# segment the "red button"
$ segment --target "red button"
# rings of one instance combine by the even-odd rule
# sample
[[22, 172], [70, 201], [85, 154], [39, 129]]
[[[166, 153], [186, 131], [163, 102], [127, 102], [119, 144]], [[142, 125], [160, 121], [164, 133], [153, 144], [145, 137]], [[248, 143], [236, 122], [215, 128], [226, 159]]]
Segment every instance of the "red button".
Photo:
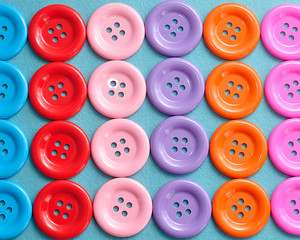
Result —
[[34, 51], [41, 57], [50, 61], [65, 61], [75, 56], [82, 48], [86, 39], [86, 29], [85, 24], [81, 16], [73, 9], [67, 6], [57, 4], [48, 6], [42, 9], [35, 14], [30, 23], [28, 35], [29, 41]]
[[78, 69], [69, 64], [61, 62], [56, 62], [47, 64], [39, 69], [32, 78], [29, 87], [29, 98], [35, 110], [45, 117], [54, 120], [63, 120], [74, 116], [83, 106], [87, 97], [87, 85], [85, 79]]
[[40, 230], [50, 237], [57, 239], [68, 239], [76, 237], [84, 231], [90, 223], [92, 216], [92, 201], [86, 190], [76, 183], [68, 180], [58, 180], [50, 183], [43, 188], [38, 194], [34, 202], [33, 209], [33, 215], [36, 223]]
[[31, 152], [32, 158], [36, 166], [41, 172], [49, 177], [57, 179], [65, 179], [73, 177], [81, 171], [87, 164], [90, 154], [90, 148], [89, 139], [82, 129], [73, 123], [65, 121], [54, 121], [45, 125], [38, 131], [33, 140], [31, 147]]

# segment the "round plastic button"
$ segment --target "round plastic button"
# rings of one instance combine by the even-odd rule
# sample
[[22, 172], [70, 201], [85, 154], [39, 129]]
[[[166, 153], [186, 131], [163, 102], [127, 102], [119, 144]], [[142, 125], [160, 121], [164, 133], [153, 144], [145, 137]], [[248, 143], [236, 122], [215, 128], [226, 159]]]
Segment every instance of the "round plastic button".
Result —
[[176, 116], [174, 117], [170, 117], [159, 124], [154, 131], [151, 138], [151, 154], [156, 163], [163, 169], [168, 172], [175, 174], [187, 174], [197, 169], [203, 163], [207, 156], [209, 147], [209, 142], [208, 137], [203, 127], [196, 121], [190, 118], [182, 116]]
[[254, 69], [244, 63], [232, 61], [233, 62], [226, 62], [216, 67], [209, 75], [206, 82], [206, 98], [210, 106], [215, 112], [223, 117], [234, 119], [246, 117], [256, 109], [261, 100], [263, 92], [263, 87], [259, 76]]
[[213, 9], [206, 18], [204, 24], [204, 39], [207, 46], [214, 54], [221, 58], [229, 60], [235, 60], [240, 59], [248, 55], [255, 49], [260, 37], [260, 25], [254, 13], [249, 9], [242, 5], [234, 3], [225, 3]]
[[27, 227], [29, 223], [32, 216], [32, 207], [30, 199], [25, 190], [15, 183], [5, 180], [0, 180], [0, 218], [1, 222], [0, 227], [0, 233], [1, 239], [11, 239], [16, 237], [23, 232]]
[[34, 75], [31, 80], [29, 87], [29, 96], [31, 103], [38, 113], [45, 117], [54, 120], [61, 120], [70, 118], [80, 111], [86, 101], [87, 95], [87, 85], [85, 79], [78, 69], [69, 64], [62, 62], [56, 62], [52, 63], [49, 63], [40, 68]]
[[144, 229], [150, 220], [152, 212], [152, 203], [151, 198], [146, 188], [140, 183], [135, 180], [127, 178], [116, 178], [105, 183], [99, 190], [95, 196], [93, 206], [95, 219], [99, 226], [106, 232], [117, 237], [129, 237], [135, 235]]
[[104, 173], [114, 177], [126, 177], [134, 174], [140, 170], [145, 164], [148, 158], [150, 150], [149, 141], [148, 137], [144, 130], [136, 123], [127, 119], [114, 119], [107, 122], [100, 126], [93, 136], [91, 144], [91, 151], [94, 162]]
[[299, 160], [300, 152], [300, 119], [289, 119], [284, 121], [275, 127], [270, 136], [268, 144], [269, 146], [269, 152], [270, 158], [273, 163], [279, 170], [288, 175], [295, 176], [300, 176], [300, 164]]
[[183, 115], [189, 113], [197, 107], [201, 101], [204, 94], [204, 80], [202, 75], [198, 68], [192, 63], [186, 60], [179, 58], [171, 58], [163, 61], [156, 65], [148, 76], [147, 83], [147, 90], [148, 96], [151, 102], [157, 109], [166, 114], [171, 115]]
[[280, 59], [285, 60], [296, 60], [300, 58], [300, 6], [295, 4], [283, 4], [278, 6], [277, 6], [267, 13], [262, 22], [261, 29], [261, 35], [262, 41], [266, 49], [274, 56]]
[[25, 134], [14, 124], [8, 121], [4, 120], [0, 120], [0, 179], [7, 178], [17, 173], [24, 165], [27, 159], [28, 155], [28, 143]]
[[0, 119], [5, 119], [11, 117], [20, 111], [24, 105], [26, 101], [28, 94], [28, 86], [27, 81], [24, 75], [21, 70], [14, 65], [8, 62], [0, 61]]
[[84, 231], [90, 223], [92, 216], [92, 202], [90, 197], [84, 188], [74, 182], [66, 180], [59, 180], [50, 183], [43, 188], [38, 194], [34, 202], [33, 209], [33, 215], [36, 223], [40, 230], [48, 236], [57, 239], [68, 239], [76, 237]]
[[257, 172], [262, 166], [266, 160], [268, 151], [266, 138], [259, 128], [253, 124], [249, 122], [241, 120], [232, 120], [221, 125], [214, 133], [210, 142], [210, 152], [211, 160], [219, 171], [232, 178], [245, 178]]
[[50, 5], [43, 8], [36, 13], [32, 19], [29, 26], [29, 41], [34, 51], [41, 57], [49, 61], [65, 61], [75, 56], [82, 48], [86, 39], [86, 29], [84, 21], [78, 13], [73, 9], [64, 5], [54, 4], [56, 5]]
[[95, 52], [104, 58], [114, 60], [119, 60], [128, 58], [137, 52], [143, 42], [145, 34], [144, 24], [140, 15], [130, 6], [120, 3], [110, 3], [100, 7], [94, 12], [89, 20], [87, 27], [87, 34], [89, 43]]
[[31, 147], [31, 152], [32, 158], [36, 166], [41, 172], [49, 177], [56, 179], [65, 179], [73, 177], [81, 171], [86, 165], [89, 159], [90, 153], [90, 148], [89, 139], [82, 129], [73, 123], [66, 121], [54, 121], [45, 125], [38, 131], [33, 140]]
[[95, 109], [105, 116], [113, 118], [118, 118], [127, 117], [137, 111], [143, 103], [146, 95], [146, 87], [145, 80], [141, 72], [133, 65], [124, 61], [110, 61], [103, 64], [94, 71], [89, 81], [88, 90], [89, 98]]
[[23, 48], [27, 39], [27, 25], [25, 20], [22, 14], [15, 8], [9, 5], [4, 3], [0, 3], [0, 23], [1, 21], [0, 28], [0, 60], [7, 60], [17, 55]]
[[275, 222], [281, 229], [290, 234], [296, 235], [300, 236], [300, 224], [299, 226], [300, 218], [299, 212], [300, 208], [300, 177], [293, 177], [288, 179], [287, 179], [278, 185], [274, 191], [272, 195], [271, 202], [271, 208], [272, 216]]
[[219, 228], [227, 234], [239, 238], [249, 237], [259, 232], [264, 227], [268, 220], [270, 215], [270, 204], [268, 196], [261, 186], [251, 180], [245, 179], [235, 179], [227, 182], [220, 187], [214, 196], [212, 204], [213, 216], [214, 219]]
[[190, 5], [184, 1], [176, 0], [168, 0], [160, 3], [153, 8], [148, 15], [145, 23], [147, 40], [152, 47], [158, 52], [167, 56], [182, 56], [192, 51], [198, 44], [202, 36], [202, 21], [197, 11]]
[[294, 117], [300, 117], [300, 63], [297, 61], [288, 61], [281, 63], [271, 70], [266, 80], [265, 85], [265, 93], [267, 101], [274, 111], [283, 116], [291, 118]]
[[153, 203], [153, 216], [156, 223], [162, 231], [171, 236], [177, 238], [187, 238], [192, 237], [201, 232], [206, 227], [211, 216], [211, 202], [209, 197], [205, 190], [198, 184], [190, 180], [182, 179], [178, 179], [170, 182], [161, 187], [155, 196]]

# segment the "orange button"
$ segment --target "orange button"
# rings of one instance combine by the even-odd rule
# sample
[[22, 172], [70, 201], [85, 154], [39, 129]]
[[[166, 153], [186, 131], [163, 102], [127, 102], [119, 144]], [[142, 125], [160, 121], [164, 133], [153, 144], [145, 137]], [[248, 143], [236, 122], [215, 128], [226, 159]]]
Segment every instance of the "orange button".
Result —
[[263, 92], [263, 87], [259, 76], [253, 68], [243, 63], [234, 61], [232, 62], [226, 62], [216, 67], [209, 75], [206, 82], [206, 98], [211, 108], [218, 114], [226, 118], [234, 119], [246, 117], [256, 109], [261, 100]]
[[214, 133], [210, 142], [210, 156], [216, 168], [224, 174], [232, 178], [242, 178], [247, 177], [257, 172], [261, 168], [265, 161], [267, 156], [267, 142], [265, 136], [258, 127], [251, 123], [243, 120], [232, 120], [220, 126]]
[[259, 232], [264, 227], [268, 220], [270, 215], [270, 202], [268, 196], [261, 186], [251, 180], [245, 179], [235, 179], [225, 183], [219, 188], [214, 197], [212, 204], [213, 218], [220, 229], [227, 234], [234, 237], [249, 237]]
[[232, 60], [240, 59], [246, 56], [252, 52], [258, 43], [260, 36], [260, 26], [256, 17], [252, 11], [242, 5], [234, 3], [226, 3], [228, 4], [223, 4], [213, 9], [208, 15], [204, 23], [204, 31], [203, 33], [205, 42], [208, 48], [216, 55], [221, 58]]

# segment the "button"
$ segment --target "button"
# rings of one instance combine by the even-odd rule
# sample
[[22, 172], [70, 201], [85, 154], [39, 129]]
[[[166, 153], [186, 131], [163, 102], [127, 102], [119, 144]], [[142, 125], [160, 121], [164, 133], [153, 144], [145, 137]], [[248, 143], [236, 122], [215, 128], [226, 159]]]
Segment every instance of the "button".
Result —
[[90, 100], [95, 109], [106, 117], [117, 118], [127, 117], [136, 112], [140, 108], [144, 101], [146, 94], [146, 87], [145, 80], [141, 72], [133, 65], [124, 61], [110, 61], [103, 64], [94, 71], [89, 81], [88, 92]]
[[187, 174], [199, 168], [206, 158], [208, 153], [209, 145], [208, 137], [203, 127], [196, 121], [190, 118], [182, 116], [176, 116], [168, 118], [159, 124], [154, 131], [151, 138], [151, 154], [156, 163], [163, 169], [168, 172], [175, 174]]
[[0, 61], [0, 119], [5, 119], [11, 117], [16, 114], [21, 110], [25, 103], [28, 95], [28, 86], [27, 81], [23, 73], [19, 68], [12, 64], [8, 62]]
[[85, 24], [81, 16], [73, 9], [64, 5], [54, 4], [56, 5], [50, 5], [43, 8], [36, 13], [32, 19], [29, 26], [29, 41], [34, 51], [41, 57], [49, 61], [65, 61], [74, 57], [82, 48], [86, 39], [86, 29]]
[[190, 180], [182, 179], [178, 179], [169, 182], [159, 189], [155, 196], [153, 203], [153, 216], [156, 223], [160, 229], [170, 236], [177, 238], [187, 238], [195, 236], [205, 228], [209, 221], [211, 216], [211, 201], [205, 190], [198, 184]]
[[118, 237], [129, 237], [138, 233], [144, 229], [150, 220], [152, 212], [152, 200], [146, 188], [140, 183], [135, 180], [127, 178], [116, 178], [105, 183], [98, 191], [94, 199], [93, 206], [95, 220], [102, 229], [109, 234]]
[[231, 236], [241, 238], [249, 237], [261, 231], [268, 221], [270, 214], [270, 204], [268, 196], [261, 186], [251, 180], [245, 179], [235, 179], [227, 182], [218, 189], [213, 199], [212, 205], [213, 217], [216, 224], [222, 231]]
[[268, 151], [266, 138], [259, 128], [252, 123], [242, 120], [232, 120], [221, 125], [214, 133], [210, 142], [210, 153], [211, 159], [217, 169], [229, 177], [234, 178], [243, 178], [248, 177], [257, 172], [262, 166], [266, 160]]
[[23, 48], [26, 42], [27, 38], [27, 25], [25, 20], [21, 12], [12, 6], [4, 3], [0, 3], [0, 23], [1, 21], [0, 28], [0, 60], [6, 60], [10, 59], [18, 54]]
[[59, 180], [50, 183], [43, 188], [38, 194], [35, 199], [33, 207], [33, 215], [38, 228], [45, 234], [50, 237], [57, 239], [68, 239], [76, 237], [84, 231], [90, 223], [92, 216], [92, 202], [90, 197], [84, 188], [78, 184], [74, 182], [66, 180]]
[[119, 60], [128, 58], [137, 52], [144, 40], [145, 32], [143, 20], [136, 10], [129, 6], [121, 3], [109, 3], [98, 8], [92, 15], [87, 25], [88, 39], [90, 45], [95, 52], [104, 58], [112, 60]]
[[269, 146], [269, 152], [270, 158], [273, 163], [279, 170], [288, 175], [295, 176], [300, 176], [300, 164], [299, 160], [300, 152], [300, 119], [290, 119], [284, 121], [275, 127], [270, 136], [268, 144]]
[[5, 180], [1, 180], [0, 183], [0, 233], [1, 239], [11, 239], [16, 237], [26, 230], [32, 216], [32, 207], [30, 199], [25, 190], [15, 183]]
[[143, 128], [133, 121], [126, 119], [115, 119], [108, 121], [98, 128], [93, 137], [91, 143], [91, 151], [94, 162], [104, 173], [114, 177], [125, 177], [133, 175], [141, 169], [145, 164], [148, 158], [150, 150], [149, 141], [148, 137]]
[[206, 82], [206, 98], [209, 105], [215, 112], [223, 117], [233, 119], [244, 118], [253, 112], [258, 106], [262, 98], [263, 90], [261, 79], [254, 69], [244, 63], [232, 61], [233, 62], [226, 62], [216, 67], [209, 75]]
[[234, 3], [225, 3], [213, 9], [208, 15], [204, 23], [204, 39], [207, 46], [215, 55], [221, 58], [229, 60], [235, 60], [240, 59], [250, 54], [255, 48], [260, 38], [260, 25], [254, 13], [249, 9], [242, 5]]
[[169, 58], [157, 64], [150, 73], [147, 80], [147, 90], [148, 96], [152, 104], [160, 111], [169, 115], [183, 115], [189, 113], [197, 107], [201, 101], [204, 94], [204, 79], [199, 69], [192, 63], [186, 60], [178, 58]]
[[300, 6], [295, 4], [283, 4], [277, 6], [268, 12], [264, 18], [262, 22], [261, 29], [261, 35], [262, 41], [266, 49], [274, 56], [280, 59], [285, 60], [296, 60], [300, 58], [300, 10]]
[[158, 52], [167, 56], [182, 56], [187, 54], [193, 50], [198, 44], [202, 36], [202, 21], [197, 11], [190, 5], [184, 1], [176, 0], [168, 0], [158, 4], [152, 9], [147, 17], [145, 24], [147, 40], [152, 47]]
[[82, 129], [73, 123], [66, 121], [54, 121], [45, 125], [38, 131], [33, 140], [31, 147], [31, 152], [32, 158], [37, 168], [44, 174], [49, 177], [56, 179], [66, 179], [74, 176], [84, 169], [89, 159], [90, 153], [90, 148], [89, 139]]
[[87, 95], [87, 85], [85, 79], [78, 69], [69, 64], [61, 62], [57, 62], [53, 63], [49, 63], [40, 68], [34, 75], [31, 80], [29, 87], [29, 96], [31, 103], [37, 112], [38, 112], [45, 117], [54, 120], [62, 120], [70, 118], [80, 111], [86, 101]]
[[28, 155], [28, 143], [25, 135], [22, 130], [18, 128], [15, 124], [6, 120], [0, 120], [0, 179], [7, 178], [12, 176], [18, 172], [24, 165], [27, 159]]
[[277, 186], [272, 195], [271, 202], [271, 210], [273, 219], [278, 226], [284, 231], [290, 234], [296, 235], [300, 236], [300, 224], [299, 226], [300, 217], [299, 213], [300, 207], [300, 177], [293, 177], [285, 180]]
[[281, 115], [289, 118], [293, 118], [300, 117], [300, 63], [297, 61], [287, 61], [277, 65], [277, 66], [272, 69], [267, 78], [265, 84], [265, 93], [267, 101], [274, 111]]

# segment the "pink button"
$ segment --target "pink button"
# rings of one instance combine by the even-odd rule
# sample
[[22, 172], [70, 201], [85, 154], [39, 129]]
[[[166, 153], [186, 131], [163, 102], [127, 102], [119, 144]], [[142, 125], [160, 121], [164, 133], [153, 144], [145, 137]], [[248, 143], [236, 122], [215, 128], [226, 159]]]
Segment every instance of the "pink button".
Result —
[[271, 210], [272, 216], [276, 224], [283, 230], [290, 234], [296, 235], [300, 236], [300, 213], [299, 215], [300, 207], [300, 177], [294, 177], [287, 179], [278, 185], [274, 191], [271, 198]]
[[136, 53], [141, 46], [143, 42], [145, 34], [144, 24], [142, 19], [138, 13], [131, 7], [127, 5], [119, 3], [110, 3], [99, 8], [94, 12], [89, 20], [87, 27], [87, 35], [90, 45], [96, 53], [105, 58], [113, 60], [119, 60], [127, 58]]
[[94, 162], [104, 173], [114, 177], [126, 177], [134, 174], [140, 170], [145, 164], [148, 158], [150, 149], [148, 136], [142, 128], [136, 123], [127, 119], [114, 119], [109, 121], [108, 121], [98, 128], [93, 137], [91, 144], [91, 151]]
[[146, 95], [146, 87], [145, 80], [141, 72], [133, 65], [124, 61], [110, 61], [103, 64], [96, 69], [89, 80], [88, 89], [89, 98], [92, 104], [97, 111], [106, 116], [112, 118], [119, 118], [126, 117], [136, 112], [142, 105]]
[[274, 56], [281, 59], [286, 60], [295, 60], [300, 58], [300, 6], [293, 4], [283, 4], [274, 8], [267, 13], [262, 22], [261, 29], [261, 35], [262, 41], [266, 49]]
[[152, 203], [151, 198], [146, 188], [140, 183], [135, 180], [127, 178], [118, 178], [109, 181], [101, 187], [95, 196], [93, 206], [95, 219], [99, 226], [106, 232], [117, 237], [129, 237], [135, 235], [145, 228], [149, 221], [152, 213]]
[[287, 175], [296, 176], [300, 176], [300, 163], [299, 159], [300, 155], [300, 119], [289, 119], [284, 121], [274, 128], [270, 136], [268, 144], [269, 146], [269, 152], [270, 158], [275, 166], [281, 171]]
[[281, 63], [271, 70], [266, 80], [265, 85], [265, 92], [266, 98], [270, 106], [279, 114], [283, 116], [291, 118], [294, 117], [300, 117], [300, 62], [296, 61], [287, 61], [282, 63]]

